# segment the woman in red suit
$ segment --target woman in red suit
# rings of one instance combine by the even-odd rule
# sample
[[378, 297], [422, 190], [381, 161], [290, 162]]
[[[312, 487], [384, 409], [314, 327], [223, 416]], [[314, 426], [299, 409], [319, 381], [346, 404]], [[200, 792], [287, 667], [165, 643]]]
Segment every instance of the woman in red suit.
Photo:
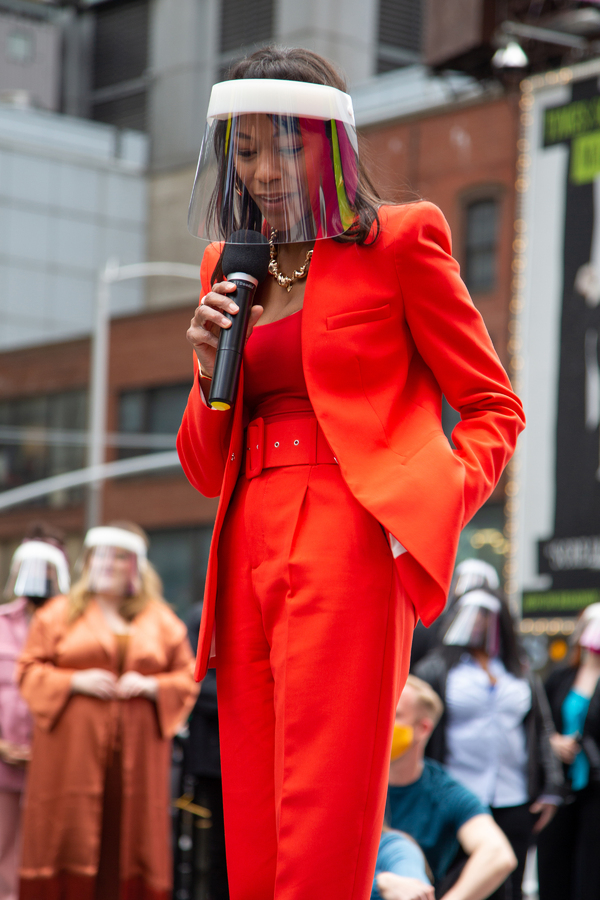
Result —
[[[408, 670], [411, 636], [418, 617], [429, 625], [443, 608], [461, 529], [492, 492], [523, 428], [523, 412], [452, 259], [449, 230], [441, 212], [430, 203], [383, 205], [356, 160], [351, 101], [338, 74], [324, 59], [306, 50], [266, 48], [235, 65], [228, 81], [212, 89], [208, 134], [213, 134], [213, 192], [208, 191], [205, 139], [190, 213], [196, 234], [210, 235], [209, 217], [218, 218], [225, 239], [237, 227], [252, 228], [271, 238], [271, 274], [255, 294], [236, 403], [228, 412], [210, 409], [208, 401], [219, 331], [230, 326], [223, 312], [237, 312], [221, 267], [223, 244], [213, 243], [204, 254], [201, 270], [203, 296], [187, 335], [197, 355], [196, 375], [178, 438], [179, 455], [190, 482], [206, 496], [220, 495], [208, 570], [196, 674], [202, 679], [211, 656], [217, 670], [228, 868], [231, 900], [366, 900], [370, 893], [383, 814], [395, 707]], [[441, 428], [441, 393], [461, 415], [452, 450]], [[227, 114], [225, 97], [236, 98]]]

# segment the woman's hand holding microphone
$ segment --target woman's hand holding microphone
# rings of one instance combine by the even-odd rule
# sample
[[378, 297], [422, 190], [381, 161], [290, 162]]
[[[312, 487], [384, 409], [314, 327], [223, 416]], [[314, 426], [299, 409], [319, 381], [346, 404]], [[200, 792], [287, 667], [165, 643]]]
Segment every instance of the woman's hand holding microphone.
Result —
[[[200, 364], [202, 374], [210, 378], [213, 374], [218, 343], [221, 328], [231, 328], [231, 322], [224, 316], [223, 312], [234, 314], [238, 312], [238, 305], [227, 296], [236, 289], [236, 285], [230, 282], [224, 281], [214, 285], [212, 290], [201, 299], [192, 319], [190, 327], [187, 332], [187, 339], [193, 346]], [[246, 339], [250, 336], [253, 328], [263, 312], [263, 307], [255, 305], [251, 309]]]
[[130, 699], [134, 697], [142, 697], [152, 700], [156, 700], [158, 693], [158, 680], [151, 676], [145, 676], [135, 671], [129, 671], [123, 674], [119, 679], [110, 671], [98, 668], [93, 668], [74, 672], [71, 681], [71, 692], [75, 694], [81, 694], [105, 700], [116, 699]]

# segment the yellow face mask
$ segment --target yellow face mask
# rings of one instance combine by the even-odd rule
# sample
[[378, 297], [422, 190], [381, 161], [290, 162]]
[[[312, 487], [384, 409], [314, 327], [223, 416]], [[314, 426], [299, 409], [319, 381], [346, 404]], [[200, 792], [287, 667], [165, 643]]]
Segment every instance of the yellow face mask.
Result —
[[399, 758], [409, 749], [413, 742], [414, 736], [414, 730], [412, 726], [401, 725], [395, 724], [394, 726], [391, 750], [391, 760], [392, 762]]

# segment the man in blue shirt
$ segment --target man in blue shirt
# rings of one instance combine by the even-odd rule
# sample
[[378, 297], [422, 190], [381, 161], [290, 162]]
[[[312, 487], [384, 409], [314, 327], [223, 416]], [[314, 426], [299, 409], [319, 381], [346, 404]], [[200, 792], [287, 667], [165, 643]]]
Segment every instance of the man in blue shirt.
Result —
[[426, 869], [425, 858], [420, 848], [412, 838], [395, 830], [384, 828], [381, 838], [377, 859], [374, 881], [370, 900], [380, 900], [387, 895], [386, 889], [394, 891], [389, 900], [436, 900]]
[[[472, 793], [458, 783], [437, 763], [424, 759], [425, 746], [443, 710], [442, 701], [428, 684], [411, 675], [400, 699], [396, 713], [396, 726], [412, 731], [412, 742], [406, 751], [390, 763], [389, 812], [391, 826], [412, 836], [422, 849], [433, 873], [438, 889], [445, 880], [461, 847], [467, 858], [457, 877], [442, 895], [447, 900], [484, 900], [503, 882], [516, 865], [516, 859], [509, 843], [489, 812]], [[403, 894], [377, 882], [383, 900], [403, 900]]]

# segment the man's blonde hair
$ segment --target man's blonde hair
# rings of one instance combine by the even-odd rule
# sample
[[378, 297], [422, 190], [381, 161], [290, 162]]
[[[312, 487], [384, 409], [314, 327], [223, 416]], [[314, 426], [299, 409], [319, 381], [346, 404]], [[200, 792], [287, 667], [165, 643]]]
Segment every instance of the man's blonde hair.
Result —
[[406, 683], [406, 687], [410, 687], [414, 693], [418, 704], [423, 713], [423, 715], [432, 720], [434, 729], [440, 719], [444, 710], [444, 704], [439, 696], [427, 682], [409, 673]]

